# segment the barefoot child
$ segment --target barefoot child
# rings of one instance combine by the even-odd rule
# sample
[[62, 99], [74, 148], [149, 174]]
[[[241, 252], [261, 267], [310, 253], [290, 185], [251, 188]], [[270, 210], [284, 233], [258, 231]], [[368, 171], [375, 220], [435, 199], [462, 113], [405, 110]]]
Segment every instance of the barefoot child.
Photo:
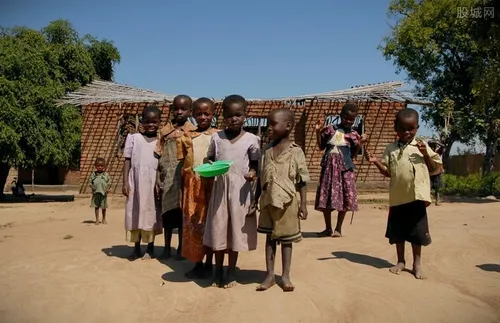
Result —
[[421, 247], [429, 245], [431, 241], [428, 225], [426, 207], [431, 204], [429, 171], [433, 171], [440, 167], [441, 163], [438, 155], [429, 148], [425, 142], [416, 140], [415, 136], [419, 126], [419, 117], [417, 111], [409, 108], [405, 108], [397, 113], [394, 127], [399, 141], [389, 144], [386, 149], [380, 162], [369, 152], [365, 152], [367, 160], [374, 164], [384, 176], [390, 177], [389, 196], [389, 214], [386, 235], [391, 245], [396, 243], [397, 257], [397, 265], [389, 270], [393, 273], [398, 274], [405, 269], [405, 241], [412, 243], [413, 257], [413, 273], [418, 280], [424, 278], [421, 266]]
[[144, 133], [129, 134], [126, 139], [124, 151], [125, 162], [124, 164], [123, 193], [127, 198], [125, 216], [125, 228], [130, 238], [130, 242], [136, 243], [130, 259], [136, 259], [141, 257], [141, 251], [140, 244], [141, 240], [147, 244], [147, 250], [142, 259], [151, 259], [154, 255], [154, 239], [156, 234], [161, 234], [161, 220], [156, 209], [156, 200], [155, 188], [156, 174], [158, 166], [158, 160], [154, 153], [156, 145], [156, 138], [159, 125], [161, 112], [156, 106], [150, 106], [143, 109], [141, 122], [144, 129]]
[[[178, 149], [178, 158], [183, 161], [183, 168], [182, 172], [183, 182], [183, 192], [182, 207], [183, 211], [182, 256], [195, 263], [194, 268], [185, 274], [187, 278], [201, 278], [211, 273], [212, 267], [213, 254], [211, 250], [203, 245], [203, 240], [205, 228], [208, 204], [213, 183], [212, 179], [203, 179], [193, 172], [193, 168], [206, 162], [206, 158], [212, 135], [219, 130], [211, 128], [211, 123], [214, 116], [215, 108], [213, 101], [207, 98], [200, 98], [193, 103], [193, 108], [192, 112], [197, 124], [197, 129], [186, 132], [180, 139], [180, 145]], [[203, 259], [206, 254], [206, 261], [204, 266]]]
[[[440, 168], [439, 166], [435, 171], [430, 172], [431, 192], [434, 190], [435, 196], [435, 205], [438, 206], [440, 205], [440, 192], [443, 185], [442, 175], [444, 171], [442, 164]], [[432, 140], [427, 143], [431, 149], [438, 154], [441, 161], [442, 161], [442, 157], [444, 148], [443, 144], [437, 140]]]
[[[342, 237], [342, 225], [347, 211], [357, 211], [358, 207], [357, 200], [355, 177], [354, 169], [355, 169], [354, 161], [357, 155], [366, 139], [365, 135], [361, 136], [352, 127], [357, 116], [358, 112], [358, 106], [348, 103], [343, 106], [340, 116], [341, 121], [339, 126], [335, 126], [331, 125], [324, 127], [324, 119], [321, 119], [316, 123], [317, 143], [321, 150], [325, 150], [321, 163], [321, 170], [319, 184], [316, 194], [315, 209], [323, 213], [326, 229], [317, 235], [323, 237], [331, 236], [336, 237]], [[335, 229], [332, 229], [331, 216], [333, 209], [338, 211], [337, 223]]]
[[107, 225], [106, 218], [106, 210], [108, 206], [107, 200], [107, 196], [110, 190], [111, 186], [111, 181], [109, 175], [105, 170], [105, 159], [101, 157], [97, 157], [95, 161], [95, 170], [90, 176], [89, 181], [92, 191], [91, 207], [95, 208], [95, 223], [96, 225], [100, 223], [99, 218], [99, 209], [103, 210], [102, 211], [102, 223]]
[[[263, 154], [260, 182], [261, 186], [260, 209], [258, 232], [266, 234], [266, 262], [267, 276], [262, 284], [257, 287], [257, 291], [264, 291], [275, 285], [274, 267], [277, 244], [281, 244], [282, 258], [282, 287], [284, 291], [294, 291], [294, 286], [290, 279], [290, 272], [292, 253], [292, 243], [299, 242], [302, 238], [300, 227], [300, 219], [307, 219], [306, 183], [310, 181], [304, 153], [300, 147], [291, 141], [289, 137], [294, 125], [294, 116], [292, 111], [288, 109], [277, 109], [270, 112], [268, 119], [270, 130], [270, 137], [272, 141]], [[300, 191], [300, 205], [297, 197], [297, 191]]]
[[[208, 211], [208, 218], [204, 238], [204, 244], [214, 250], [216, 263], [214, 286], [230, 288], [236, 285], [235, 272], [239, 252], [255, 250], [257, 245], [257, 223], [255, 214], [252, 210], [255, 200], [254, 182], [257, 175], [258, 164], [260, 157], [260, 146], [258, 137], [242, 129], [246, 115], [247, 102], [241, 95], [230, 95], [224, 99], [222, 106], [224, 119], [227, 127], [224, 131], [217, 132], [212, 137], [207, 157], [212, 161], [223, 160], [229, 160], [235, 162], [226, 174], [215, 178]], [[223, 276], [223, 268], [224, 256], [226, 249], [229, 254], [229, 262], [227, 277]]]
[[161, 209], [164, 232], [165, 246], [161, 258], [166, 259], [171, 256], [171, 243], [173, 230], [178, 228], [178, 238], [177, 259], [182, 259], [181, 255], [182, 245], [182, 218], [183, 216], [181, 207], [182, 191], [182, 180], [181, 176], [182, 160], [178, 160], [177, 149], [179, 142], [179, 138], [187, 132], [195, 130], [197, 128], [187, 120], [191, 114], [192, 100], [189, 96], [183, 95], [179, 95], [174, 98], [171, 108], [172, 121], [167, 123], [160, 131], [156, 151], [160, 157], [157, 182], [161, 190]]

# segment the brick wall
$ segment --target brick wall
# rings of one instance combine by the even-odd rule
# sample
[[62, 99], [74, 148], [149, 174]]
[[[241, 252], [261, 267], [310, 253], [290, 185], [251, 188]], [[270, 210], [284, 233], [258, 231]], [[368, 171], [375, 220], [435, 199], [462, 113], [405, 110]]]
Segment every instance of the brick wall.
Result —
[[[119, 144], [120, 116], [125, 115], [138, 115], [148, 103], [128, 104], [95, 104], [82, 107], [83, 120], [80, 171], [80, 193], [90, 193], [88, 182], [89, 175], [93, 171], [95, 158], [99, 156], [104, 157], [107, 162], [107, 169], [113, 181], [112, 191], [116, 193], [121, 191], [123, 173], [122, 175], [123, 160]], [[295, 113], [296, 124], [293, 135], [296, 142], [304, 148], [312, 180], [314, 183], [319, 179], [320, 163], [322, 153], [317, 146], [314, 127], [317, 119], [322, 116], [339, 114], [343, 102], [326, 102], [308, 101], [298, 105], [289, 106]], [[359, 112], [364, 117], [365, 127], [365, 132], [370, 135], [370, 141], [367, 148], [376, 154], [380, 155], [387, 144], [395, 140], [393, 129], [394, 114], [405, 105], [401, 103], [380, 103], [358, 102]], [[387, 184], [374, 166], [370, 166], [359, 156], [357, 161], [358, 167], [357, 177], [359, 186], [370, 188], [385, 187]], [[251, 102], [248, 111], [248, 117], [266, 117], [270, 110], [288, 106], [283, 102], [269, 101], [267, 102]], [[166, 122], [168, 116], [169, 108], [166, 103], [156, 103], [162, 110], [162, 125]], [[223, 124], [220, 106], [216, 104], [217, 125], [222, 128]]]

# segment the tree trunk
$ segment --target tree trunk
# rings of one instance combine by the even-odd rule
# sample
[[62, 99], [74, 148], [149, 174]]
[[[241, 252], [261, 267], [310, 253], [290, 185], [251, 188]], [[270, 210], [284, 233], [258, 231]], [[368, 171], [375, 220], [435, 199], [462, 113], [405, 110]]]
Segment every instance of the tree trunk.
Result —
[[10, 165], [2, 163], [0, 163], [0, 196], [3, 196], [4, 194], [4, 188], [7, 181], [8, 176], [10, 169]]
[[492, 172], [494, 167], [494, 158], [495, 158], [498, 141], [498, 139], [495, 135], [495, 134], [494, 130], [492, 126], [490, 126], [485, 143], [486, 149], [486, 151], [483, 163], [483, 167], [482, 172], [483, 176], [488, 174]]
[[451, 149], [453, 145], [456, 140], [454, 136], [450, 135], [443, 143], [445, 147], [444, 148], [442, 157], [444, 170], [447, 171], [448, 169], [450, 158]]

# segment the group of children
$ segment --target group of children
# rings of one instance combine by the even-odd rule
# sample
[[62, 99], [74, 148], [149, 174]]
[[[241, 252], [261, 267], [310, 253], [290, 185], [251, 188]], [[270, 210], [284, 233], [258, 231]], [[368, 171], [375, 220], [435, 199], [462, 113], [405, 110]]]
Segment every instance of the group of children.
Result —
[[[268, 117], [270, 143], [262, 151], [260, 138], [243, 130], [247, 107], [246, 99], [239, 95], [230, 95], [224, 99], [222, 106], [225, 130], [210, 128], [214, 112], [214, 102], [207, 98], [201, 98], [193, 102], [187, 95], [179, 95], [173, 101], [171, 109], [172, 119], [159, 131], [161, 112], [157, 107], [145, 107], [141, 118], [143, 132], [130, 135], [126, 138], [123, 194], [127, 197], [125, 227], [130, 242], [136, 243], [131, 257], [147, 259], [154, 257], [154, 237], [164, 231], [165, 245], [162, 258], [171, 257], [172, 230], [177, 228], [179, 233], [178, 259], [184, 257], [196, 264], [185, 276], [192, 278], [202, 278], [212, 274], [213, 255], [215, 258], [215, 272], [213, 286], [228, 288], [236, 285], [235, 271], [239, 252], [255, 250], [257, 246], [257, 231], [266, 235], [265, 255], [267, 274], [265, 280], [257, 287], [257, 291], [264, 291], [275, 285], [274, 267], [277, 245], [281, 245], [282, 265], [281, 287], [286, 291], [294, 291], [294, 286], [290, 279], [292, 244], [301, 240], [300, 220], [307, 218], [306, 184], [309, 180], [306, 160], [302, 149], [290, 139], [295, 119], [292, 111], [285, 108], [272, 110]], [[413, 270], [415, 277], [424, 278], [420, 263], [421, 247], [430, 244], [426, 208], [430, 203], [429, 173], [437, 170], [441, 162], [437, 154], [423, 142], [415, 140], [418, 124], [418, 114], [415, 110], [406, 108], [397, 113], [394, 127], [399, 139], [387, 147], [380, 161], [365, 149], [365, 158], [376, 166], [384, 176], [390, 177], [390, 207], [386, 235], [391, 245], [396, 243], [398, 262], [390, 271], [397, 274], [405, 268], [404, 247], [405, 240], [412, 244], [414, 257]], [[325, 152], [321, 162], [321, 174], [316, 196], [315, 209], [323, 212], [326, 228], [319, 236], [342, 236], [342, 223], [347, 211], [357, 211], [357, 203], [354, 171], [356, 158], [367, 139], [351, 128], [359, 110], [356, 105], [347, 103], [342, 109], [339, 126], [324, 126], [324, 119], [318, 120], [316, 127], [318, 146]], [[103, 168], [96, 160], [96, 172], [92, 175], [96, 218], [98, 223], [98, 208], [106, 203], [105, 192], [110, 178], [102, 175]], [[226, 174], [212, 178], [202, 178], [193, 170], [196, 166], [218, 160], [230, 160], [234, 162]], [[331, 212], [338, 211], [337, 226], [333, 229], [331, 223]], [[224, 254], [228, 254], [228, 271], [223, 273]], [[140, 241], [147, 244], [146, 252], [141, 254]], [[196, 121], [196, 126], [188, 120], [191, 114]]]

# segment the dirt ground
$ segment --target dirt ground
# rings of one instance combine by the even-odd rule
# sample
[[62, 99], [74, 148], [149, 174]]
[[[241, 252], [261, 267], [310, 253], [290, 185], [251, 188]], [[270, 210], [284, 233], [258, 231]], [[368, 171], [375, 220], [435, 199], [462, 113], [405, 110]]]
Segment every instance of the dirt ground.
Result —
[[[323, 229], [322, 216], [311, 209], [309, 219], [303, 223], [304, 240], [295, 246], [292, 279], [297, 288], [294, 293], [285, 293], [277, 286], [266, 292], [256, 292], [255, 287], [264, 277], [264, 238], [260, 237], [258, 251], [241, 254], [239, 264], [239, 286], [229, 290], [208, 287], [208, 281], [187, 281], [182, 274], [191, 267], [188, 262], [169, 261], [162, 263], [156, 260], [130, 262], [124, 258], [130, 253], [123, 228], [123, 199], [111, 200], [108, 225], [92, 225], [93, 211], [88, 207], [89, 199], [77, 199], [74, 203], [0, 204], [0, 323], [104, 322], [108, 323], [153, 322], [239, 322], [316, 322], [500, 322], [500, 203], [449, 203], [428, 209], [433, 244], [423, 250], [423, 266], [428, 279], [420, 282], [407, 272], [395, 276], [387, 270], [395, 260], [395, 251], [384, 238], [387, 209], [373, 205], [363, 205], [350, 226], [348, 217], [344, 229], [345, 238], [314, 238], [312, 233]], [[281, 272], [280, 256], [278, 256], [277, 273]], [[407, 256], [411, 266], [410, 249], [408, 245]]]

